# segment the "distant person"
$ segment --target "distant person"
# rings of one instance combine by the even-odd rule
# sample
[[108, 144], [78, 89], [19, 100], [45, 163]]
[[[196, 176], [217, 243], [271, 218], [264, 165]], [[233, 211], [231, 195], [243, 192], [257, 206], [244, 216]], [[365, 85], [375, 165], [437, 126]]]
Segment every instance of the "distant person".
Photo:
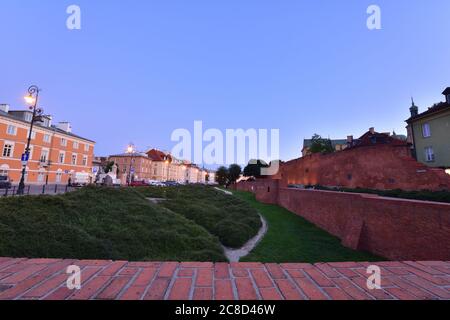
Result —
[[71, 187], [72, 185], [72, 181], [71, 177], [69, 177], [68, 182], [68, 186]]

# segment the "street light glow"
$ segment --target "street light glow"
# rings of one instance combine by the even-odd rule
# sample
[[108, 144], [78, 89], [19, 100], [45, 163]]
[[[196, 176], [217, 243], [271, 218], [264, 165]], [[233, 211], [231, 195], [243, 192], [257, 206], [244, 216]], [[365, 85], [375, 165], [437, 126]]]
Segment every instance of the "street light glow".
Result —
[[28, 95], [24, 97], [25, 100], [27, 104], [32, 105], [34, 104], [35, 100], [35, 99], [32, 95]]

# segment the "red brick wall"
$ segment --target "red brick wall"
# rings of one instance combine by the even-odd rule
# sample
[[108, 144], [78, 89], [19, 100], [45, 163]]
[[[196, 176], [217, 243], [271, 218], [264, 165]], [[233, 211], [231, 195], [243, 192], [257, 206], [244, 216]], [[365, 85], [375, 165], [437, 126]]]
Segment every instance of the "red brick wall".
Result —
[[440, 190], [445, 189], [450, 191], [450, 176], [445, 174], [443, 170], [429, 168], [415, 161], [409, 154], [408, 147], [384, 145], [377, 145], [351, 149], [327, 155], [317, 154], [301, 158], [282, 164], [280, 174], [285, 185], [292, 184], [334, 186], [338, 186], [354, 188], [358, 187], [383, 190], [392, 189], [415, 190]]
[[[262, 181], [239, 184], [236, 189], [255, 192], [258, 200], [267, 203], [277, 203], [281, 206], [305, 218], [309, 221], [341, 239], [344, 245], [356, 249], [365, 250], [392, 260], [450, 260], [450, 204], [389, 198], [360, 194], [281, 188], [276, 187], [277, 182]], [[270, 184], [271, 190], [266, 189]]]

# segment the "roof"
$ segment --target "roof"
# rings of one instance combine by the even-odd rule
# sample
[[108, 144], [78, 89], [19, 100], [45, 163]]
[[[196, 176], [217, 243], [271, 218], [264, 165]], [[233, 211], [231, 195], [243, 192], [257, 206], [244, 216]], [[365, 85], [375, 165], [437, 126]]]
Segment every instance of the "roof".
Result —
[[400, 139], [387, 133], [383, 133], [375, 132], [368, 131], [358, 139], [353, 140], [352, 145], [347, 148], [346, 150], [353, 148], [366, 146], [370, 146], [383, 144], [387, 144], [395, 146], [405, 146], [409, 144], [405, 141]]
[[[336, 146], [337, 145], [343, 145], [347, 144], [347, 139], [334, 139], [336, 140], [331, 140], [332, 146], [334, 149]], [[311, 139], [304, 139], [303, 149], [304, 148], [310, 148], [312, 144], [313, 140]]]
[[134, 153], [125, 153], [113, 155], [110, 156], [110, 158], [113, 157], [142, 157], [149, 158], [147, 154], [138, 152]]
[[[43, 129], [46, 129], [57, 133], [62, 134], [94, 143], [95, 143], [95, 141], [82, 137], [72, 133], [70, 133], [60, 129], [53, 125], [49, 127], [45, 126], [41, 126], [39, 123], [35, 123], [34, 125]], [[0, 116], [24, 123], [29, 125], [30, 123], [29, 122], [24, 120], [9, 113], [0, 110]], [[16, 110], [12, 110], [13, 113]], [[24, 112], [26, 111], [25, 109]]]
[[151, 158], [154, 161], [165, 161], [172, 158], [171, 157], [171, 156], [159, 150], [155, 149], [152, 149], [146, 153], [150, 159]]
[[[429, 108], [428, 110], [417, 115], [409, 118], [409, 119], [405, 121], [409, 123], [419, 119], [422, 118], [441, 112], [446, 111], [450, 111], [450, 104], [449, 104], [446, 102], [441, 102], [439, 103], [438, 103]], [[448, 87], [446, 90], [449, 89]]]
[[446, 95], [450, 94], [450, 87], [447, 87], [443, 92], [443, 93], [441, 94]]

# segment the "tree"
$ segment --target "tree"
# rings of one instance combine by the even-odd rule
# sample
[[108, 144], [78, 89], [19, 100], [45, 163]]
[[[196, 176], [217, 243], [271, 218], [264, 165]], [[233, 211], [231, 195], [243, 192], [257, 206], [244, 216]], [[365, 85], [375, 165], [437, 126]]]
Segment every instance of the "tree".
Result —
[[266, 168], [270, 166], [264, 161], [262, 160], [251, 160], [247, 166], [244, 169], [243, 173], [245, 177], [251, 177], [260, 178], [261, 176], [261, 168]]
[[312, 153], [330, 153], [334, 152], [334, 151], [331, 140], [322, 138], [319, 134], [314, 134], [312, 138], [312, 142], [309, 151]]
[[112, 169], [115, 163], [114, 161], [109, 161], [111, 162], [108, 162], [104, 168], [104, 171], [106, 174], [112, 171]]
[[216, 173], [216, 181], [219, 185], [224, 186], [228, 184], [228, 175], [229, 173], [227, 168], [223, 166], [219, 168], [218, 169]]
[[236, 164], [233, 164], [229, 166], [228, 171], [228, 178], [229, 184], [234, 184], [240, 178], [242, 171], [242, 167]]

